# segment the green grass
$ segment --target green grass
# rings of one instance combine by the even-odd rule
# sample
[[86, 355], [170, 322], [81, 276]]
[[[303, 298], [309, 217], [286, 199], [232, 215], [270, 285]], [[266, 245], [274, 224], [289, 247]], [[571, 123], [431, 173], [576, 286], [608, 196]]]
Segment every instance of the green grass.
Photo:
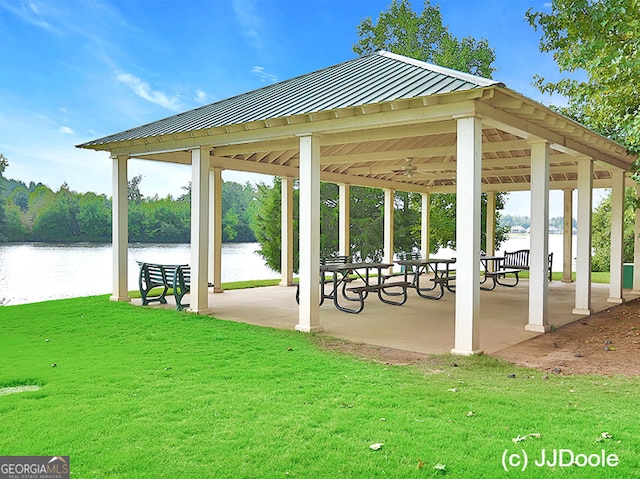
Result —
[[[415, 478], [444, 476], [455, 478], [533, 477], [634, 478], [640, 465], [638, 398], [640, 379], [619, 377], [566, 377], [519, 368], [487, 357], [435, 357], [421, 366], [390, 366], [320, 349], [316, 336], [257, 327], [173, 311], [110, 302], [103, 296], [0, 308], [0, 388], [24, 384], [40, 384], [42, 390], [0, 396], [0, 455], [70, 455], [73, 478]], [[530, 465], [525, 472], [505, 472], [500, 461], [504, 452], [526, 451], [532, 457], [556, 447], [587, 454], [616, 453], [621, 464], [614, 468], [540, 468]], [[375, 443], [385, 443], [377, 452], [368, 447]], [[603, 432], [614, 437], [597, 443]], [[519, 436], [528, 438], [517, 444], [511, 440]], [[443, 472], [433, 468], [438, 464], [447, 465]]]
[[[599, 283], [608, 284], [610, 281], [610, 272], [591, 272], [591, 283]], [[563, 277], [563, 272], [553, 272], [552, 277], [554, 281], [561, 281]], [[529, 278], [529, 271], [525, 270], [522, 270], [519, 275], [520, 278]], [[573, 281], [577, 280], [576, 279], [576, 273], [573, 271], [572, 276]]]
[[[280, 279], [268, 279], [264, 280], [254, 280], [231, 282], [222, 283], [222, 290], [230, 290], [245, 289], [268, 286], [275, 286], [280, 283]], [[131, 298], [141, 298], [140, 290], [133, 290], [128, 292]], [[162, 292], [163, 288], [159, 287], [151, 290], [149, 294], [151, 296], [158, 295]], [[173, 290], [169, 287], [167, 295], [173, 295]]]

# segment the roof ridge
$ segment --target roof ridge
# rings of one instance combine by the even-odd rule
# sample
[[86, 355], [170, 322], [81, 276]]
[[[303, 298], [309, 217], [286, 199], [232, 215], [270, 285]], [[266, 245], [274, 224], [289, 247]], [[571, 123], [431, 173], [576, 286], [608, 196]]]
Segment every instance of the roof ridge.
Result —
[[422, 68], [446, 75], [454, 77], [464, 81], [475, 83], [482, 87], [491, 86], [505, 86], [504, 83], [494, 80], [482, 77], [441, 66], [395, 53], [384, 50], [380, 50], [375, 53], [390, 58]]

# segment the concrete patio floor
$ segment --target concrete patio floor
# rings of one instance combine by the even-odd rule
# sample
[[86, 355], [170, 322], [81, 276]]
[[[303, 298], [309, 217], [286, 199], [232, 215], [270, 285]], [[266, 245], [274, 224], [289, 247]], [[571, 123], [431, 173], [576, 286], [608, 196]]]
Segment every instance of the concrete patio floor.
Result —
[[[449, 353], [453, 347], [455, 295], [447, 291], [441, 300], [422, 299], [413, 290], [409, 290], [409, 298], [403, 306], [392, 306], [380, 302], [375, 294], [369, 296], [361, 313], [351, 314], [338, 311], [331, 301], [326, 301], [320, 309], [320, 322], [324, 329], [324, 334], [356, 342], [432, 354]], [[209, 295], [210, 314], [218, 319], [234, 321], [269, 327], [293, 330], [298, 320], [298, 306], [295, 300], [295, 287], [273, 286], [241, 290], [233, 290]], [[525, 330], [528, 312], [528, 280], [524, 279], [516, 288], [498, 287], [492, 291], [480, 291], [480, 348], [489, 354], [539, 335]], [[554, 281], [549, 284], [549, 323], [556, 327], [578, 320], [584, 316], [571, 313], [575, 302], [575, 283], [565, 283]], [[592, 288], [592, 308], [596, 313], [615, 305], [607, 301], [610, 285], [593, 283]], [[638, 295], [632, 295], [629, 290], [624, 290], [625, 300], [635, 299]], [[176, 307], [172, 297], [168, 297], [168, 307]], [[134, 300], [134, 304], [141, 304], [141, 300]], [[188, 302], [188, 295], [183, 302]]]

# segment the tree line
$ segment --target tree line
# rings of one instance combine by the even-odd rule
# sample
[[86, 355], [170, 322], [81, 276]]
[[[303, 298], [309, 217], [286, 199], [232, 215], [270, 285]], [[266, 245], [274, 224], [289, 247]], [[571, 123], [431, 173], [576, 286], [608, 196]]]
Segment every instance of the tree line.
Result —
[[[68, 243], [77, 242], [103, 243], [111, 241], [112, 227], [112, 200], [105, 195], [90, 192], [80, 193], [74, 191], [64, 182], [56, 192], [42, 183], [31, 182], [27, 185], [23, 182], [2, 177], [2, 172], [8, 163], [3, 156], [5, 165], [0, 171], [0, 241], [22, 242], [27, 241], [58, 242]], [[190, 186], [184, 187], [184, 193], [176, 197], [143, 196], [139, 189], [141, 177], [136, 175], [128, 184], [129, 241], [145, 243], [188, 243], [190, 239]], [[233, 182], [224, 182], [222, 194], [223, 200], [223, 242], [252, 242], [256, 240], [251, 224], [256, 187], [248, 183], [244, 185]]]
[[[500, 220], [500, 225], [506, 227], [510, 228], [514, 226], [521, 226], [526, 229], [530, 227], [530, 216], [508, 215], [503, 215]], [[561, 215], [560, 217], [554, 217], [549, 219], [549, 226], [553, 226], [560, 230], [564, 229], [564, 219]], [[576, 218], [572, 218], [572, 227], [577, 227], [577, 223], [575, 219]]]

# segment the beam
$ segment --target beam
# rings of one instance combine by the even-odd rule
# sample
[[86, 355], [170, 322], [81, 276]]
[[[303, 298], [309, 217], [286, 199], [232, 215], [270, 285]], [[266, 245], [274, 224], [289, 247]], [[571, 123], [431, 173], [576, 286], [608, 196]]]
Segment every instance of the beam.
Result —
[[[322, 164], [331, 164], [352, 163], [404, 159], [407, 157], [429, 157], [456, 156], [456, 144], [443, 146], [392, 150], [339, 155], [328, 155], [323, 157]], [[513, 140], [502, 142], [487, 142], [483, 143], [483, 153], [495, 153], [516, 150], [530, 149], [527, 140]]]
[[549, 185], [549, 144], [545, 141], [536, 141], [531, 144], [532, 158], [531, 197], [530, 271], [529, 290], [529, 310], [528, 323], [524, 330], [543, 333], [549, 331], [550, 327], [548, 323], [548, 281], [547, 277], [548, 265]]
[[320, 260], [320, 148], [319, 139], [314, 135], [300, 136], [300, 155], [299, 228], [299, 276], [300, 280], [299, 291], [299, 318], [295, 329], [304, 332], [319, 332], [323, 330], [320, 324], [318, 279], [320, 272], [319, 268]]
[[280, 286], [289, 286], [293, 285], [293, 275], [294, 229], [293, 198], [294, 194], [293, 185], [294, 179], [286, 176], [281, 179], [281, 277]]
[[429, 258], [430, 252], [430, 195], [427, 193], [423, 193], [421, 197], [421, 253], [423, 258]]
[[344, 116], [316, 121], [309, 121], [307, 114], [290, 117], [291, 123], [268, 128], [264, 121], [233, 125], [189, 132], [186, 136], [172, 134], [120, 142], [92, 147], [92, 149], [110, 151], [114, 154], [125, 154], [133, 156], [161, 151], [186, 150], [201, 146], [218, 147], [236, 144], [286, 139], [310, 133], [328, 135], [342, 133], [352, 135], [353, 141], [358, 141], [358, 136], [362, 130], [414, 124], [418, 122], [425, 123], [448, 121], [455, 117], [474, 113], [476, 104], [475, 100], [463, 100], [458, 102], [432, 105], [403, 107], [406, 102], [397, 109], [384, 111], [382, 107], [373, 113], [364, 112], [358, 107], [351, 107], [344, 109], [351, 112], [350, 116]]
[[350, 249], [350, 185], [342, 183], [338, 185], [339, 187], [339, 255], [349, 256], [351, 254]]
[[572, 216], [573, 212], [573, 189], [565, 189], [564, 191], [563, 214], [563, 269], [562, 282], [570, 283], [573, 282], [572, 276], [573, 244], [573, 220]]
[[208, 278], [209, 282], [213, 284], [213, 293], [223, 293], [221, 272], [222, 268], [222, 205], [222, 170], [218, 168], [209, 169], [209, 178], [210, 198], [209, 211], [212, 219], [210, 228], [211, 242], [209, 258], [210, 258], [209, 265]]
[[[633, 285], [632, 294], [640, 294], [640, 208], [635, 209], [634, 239], [634, 257], [633, 264], [634, 268], [633, 273]], [[637, 204], [640, 204], [640, 187], [636, 184], [634, 187]]]
[[394, 247], [394, 213], [395, 191], [390, 189], [384, 189], [384, 226], [383, 230], [384, 246], [384, 253], [383, 262], [389, 263], [393, 263]]
[[190, 310], [196, 313], [209, 314], [207, 280], [209, 232], [209, 165], [207, 148], [192, 149], [192, 182], [191, 205], [191, 273], [190, 304]]
[[610, 290], [608, 302], [619, 304], [624, 302], [623, 293], [623, 276], [624, 230], [624, 170], [617, 170], [613, 172], [613, 182], [611, 192], [611, 224], [610, 263]]
[[478, 279], [480, 275], [479, 260], [481, 227], [480, 226], [480, 176], [482, 149], [482, 122], [476, 117], [458, 118], [457, 144], [458, 148], [457, 156], [458, 160], [456, 216], [456, 243], [457, 247], [454, 342], [453, 354], [469, 355], [482, 353], [479, 346], [479, 318], [480, 292]]
[[128, 178], [127, 167], [128, 157], [124, 156], [113, 157], [112, 170], [112, 229], [113, 291], [110, 300], [126, 302], [131, 300], [128, 293]]
[[578, 190], [578, 215], [577, 220], [578, 228], [575, 303], [574, 314], [586, 315], [590, 315], [593, 311], [591, 307], [591, 255], [592, 201], [592, 173], [593, 163], [591, 159], [584, 159], [579, 163]]

